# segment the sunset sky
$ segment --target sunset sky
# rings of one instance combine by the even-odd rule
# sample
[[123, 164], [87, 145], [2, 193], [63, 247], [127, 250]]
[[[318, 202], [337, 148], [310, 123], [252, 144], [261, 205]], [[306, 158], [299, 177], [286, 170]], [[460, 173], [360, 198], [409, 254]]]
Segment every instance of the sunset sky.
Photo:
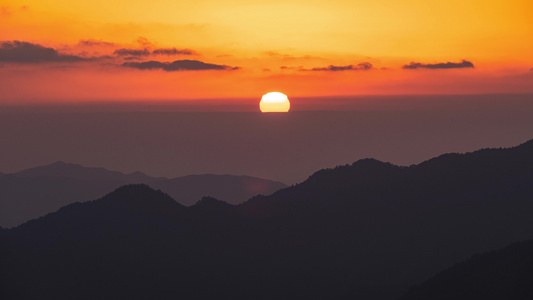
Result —
[[533, 93], [533, 2], [529, 0], [450, 0], [444, 1], [410, 0], [402, 1], [384, 0], [280, 1], [208, 0], [186, 1], [155, 0], [147, 1], [119, 0], [112, 1], [20, 0], [1, 0], [0, 5], [0, 104], [103, 101], [168, 100], [231, 98], [257, 98], [269, 91], [281, 91], [292, 97], [357, 95]]

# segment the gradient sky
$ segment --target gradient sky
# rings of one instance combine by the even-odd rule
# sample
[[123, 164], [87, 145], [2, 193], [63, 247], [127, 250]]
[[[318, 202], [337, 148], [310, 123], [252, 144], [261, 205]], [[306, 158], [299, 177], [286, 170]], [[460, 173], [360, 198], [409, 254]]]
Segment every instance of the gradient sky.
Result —
[[529, 0], [482, 0], [470, 1], [384, 0], [280, 1], [208, 0], [186, 1], [154, 0], [77, 1], [55, 0], [1, 0], [0, 5], [0, 104], [99, 101], [166, 100], [258, 97], [269, 91], [281, 91], [292, 97], [324, 96], [329, 95], [533, 93], [533, 2]]

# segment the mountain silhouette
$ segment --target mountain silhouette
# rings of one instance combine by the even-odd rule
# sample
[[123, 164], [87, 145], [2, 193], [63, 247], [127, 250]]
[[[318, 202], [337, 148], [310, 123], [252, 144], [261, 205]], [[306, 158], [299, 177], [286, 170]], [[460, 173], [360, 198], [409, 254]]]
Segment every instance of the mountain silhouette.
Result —
[[300, 184], [280, 190], [269, 196], [257, 196], [239, 205], [231, 205], [207, 196], [190, 208], [176, 203], [166, 194], [144, 185], [127, 185], [98, 200], [67, 205], [56, 212], [14, 228], [1, 230], [0, 247], [4, 251], [2, 264], [5, 299], [54, 298], [58, 299], [175, 298], [198, 299], [230, 298], [237, 299], [394, 299], [404, 293], [410, 286], [423, 282], [438, 272], [477, 253], [498, 249], [517, 241], [533, 238], [533, 140], [516, 147], [504, 149], [485, 149], [465, 154], [447, 154], [410, 167], [401, 167], [371, 159], [360, 160], [352, 164], [319, 171]]
[[193, 175], [170, 179], [164, 178], [154, 178], [139, 172], [126, 174], [116, 171], [110, 171], [103, 168], [90, 168], [75, 164], [62, 162], [57, 162], [52, 164], [28, 169], [17, 173], [0, 176], [0, 226], [12, 227], [54, 211], [65, 205], [75, 202], [83, 202], [99, 198], [123, 185], [140, 183], [144, 183], [168, 193], [178, 202], [187, 206], [192, 205], [205, 196], [210, 196], [235, 204], [241, 203], [253, 196], [260, 194], [270, 194], [286, 186], [282, 183], [248, 176], [218, 175]]
[[421, 285], [413, 287], [400, 300], [416, 300], [420, 299], [431, 300], [451, 299], [468, 300], [484, 299], [488, 300], [505, 299], [524, 300], [533, 299], [533, 239], [523, 242], [518, 242], [499, 250], [481, 254], [475, 254], [469, 259], [443, 271]]
[[283, 183], [249, 176], [221, 175], [205, 174], [203, 175], [191, 175], [169, 179], [159, 179], [152, 181], [146, 183], [155, 188], [160, 189], [168, 193], [177, 201], [184, 205], [189, 206], [195, 203], [204, 196], [208, 196], [219, 199], [232, 204], [239, 204], [256, 195], [268, 195], [287, 186]]
[[232, 210], [232, 205], [229, 204], [225, 202], [212, 197], [204, 197], [200, 200], [197, 203], [191, 207], [193, 210], [200, 211], [211, 211], [219, 213], [220, 212], [227, 210]]
[[137, 172], [129, 174], [125, 174], [117, 171], [111, 171], [101, 168], [84, 167], [80, 165], [59, 161], [49, 165], [36, 167], [24, 170], [16, 173], [16, 176], [25, 178], [30, 177], [64, 177], [82, 180], [121, 181], [125, 181], [133, 183], [149, 182], [155, 179], [141, 172]]

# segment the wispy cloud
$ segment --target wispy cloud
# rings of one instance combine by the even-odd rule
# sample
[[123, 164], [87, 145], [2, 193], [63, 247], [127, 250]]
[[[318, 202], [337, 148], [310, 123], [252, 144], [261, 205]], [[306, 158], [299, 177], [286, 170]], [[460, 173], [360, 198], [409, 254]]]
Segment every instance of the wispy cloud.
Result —
[[6, 6], [2, 6], [1, 8], [0, 6], [0, 16], [11, 16], [13, 13], [11, 9], [10, 8]]
[[137, 40], [136, 40], [138, 44], [139, 44], [144, 47], [150, 47], [154, 45], [153, 43], [146, 38], [141, 36], [140, 38], [139, 36]]
[[201, 70], [237, 70], [241, 67], [233, 67], [225, 65], [221, 65], [206, 63], [196, 60], [178, 60], [171, 63], [165, 62], [156, 61], [138, 62], [125, 62], [122, 66], [131, 68], [135, 68], [141, 70], [151, 70], [158, 69], [166, 71], [178, 71]]
[[314, 57], [310, 55], [298, 56], [294, 56], [281, 53], [274, 51], [267, 51], [262, 53], [267, 56], [284, 60], [304, 60], [315, 59], [319, 57]]
[[403, 65], [402, 68], [405, 69], [421, 69], [419, 68], [428, 69], [444, 69], [465, 68], [474, 68], [474, 66], [472, 62], [466, 60], [462, 60], [462, 61], [457, 63], [451, 62], [442, 63], [430, 64], [425, 64], [417, 62], [411, 62], [407, 65]]
[[140, 49], [122, 48], [120, 49], [116, 49], [112, 54], [119, 56], [135, 56], [139, 57], [153, 55], [164, 55], [168, 56], [181, 55], [198, 55], [198, 53], [192, 50], [188, 49], [164, 48], [157, 48], [152, 51], [147, 48]]
[[352, 71], [369, 70], [373, 69], [373, 65], [371, 63], [367, 62], [363, 62], [356, 65], [352, 65], [340, 66], [330, 65], [326, 67], [317, 67], [310, 69], [301, 69], [299, 70], [306, 71], [325, 71], [329, 72], [348, 71]]
[[100, 40], [89, 39], [87, 40], [80, 40], [78, 43], [78, 45], [83, 46], [100, 46], [111, 47], [116, 45], [113, 43]]
[[32, 63], [55, 62], [75, 62], [88, 60], [79, 56], [63, 54], [59, 53], [56, 49], [45, 47], [41, 45], [22, 41], [9, 41], [0, 43], [0, 61], [6, 62], [23, 63]]
[[281, 66], [280, 69], [283, 70], [304, 70], [303, 66], [296, 67], [286, 66]]
[[16, 13], [22, 12], [26, 12], [29, 10], [29, 6], [25, 5], [21, 5], [23, 6], [0, 6], [0, 17], [10, 17], [14, 15]]

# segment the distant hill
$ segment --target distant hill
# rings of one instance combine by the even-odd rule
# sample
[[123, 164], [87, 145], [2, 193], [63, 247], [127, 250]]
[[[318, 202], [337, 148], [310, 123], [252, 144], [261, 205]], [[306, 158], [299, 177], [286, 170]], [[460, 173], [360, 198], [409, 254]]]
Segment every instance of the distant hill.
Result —
[[0, 226], [7, 227], [16, 226], [31, 219], [39, 217], [56, 210], [63, 206], [77, 201], [82, 202], [99, 198], [119, 187], [129, 182], [121, 181], [98, 181], [82, 180], [65, 177], [18, 177], [15, 175], [9, 174], [0, 177]]
[[474, 255], [469, 259], [443, 271], [421, 285], [411, 288], [408, 293], [399, 299], [404, 300], [443, 300], [447, 299], [462, 300], [491, 300], [502, 299], [525, 300], [533, 299], [533, 239], [523, 242], [518, 242], [499, 250], [487, 253]]
[[81, 180], [104, 181], [120, 181], [124, 182], [137, 183], [153, 181], [154, 178], [140, 172], [130, 173], [132, 174], [126, 174], [116, 171], [110, 171], [103, 168], [84, 167], [80, 165], [59, 161], [50, 165], [35, 167], [21, 171], [15, 174], [18, 177], [26, 178], [31, 177], [64, 177]]
[[170, 179], [164, 178], [154, 178], [139, 172], [127, 174], [116, 171], [110, 171], [103, 168], [90, 168], [75, 164], [62, 162], [57, 162], [52, 164], [28, 169], [17, 173], [0, 176], [0, 226], [11, 227], [54, 211], [65, 205], [75, 202], [83, 202], [99, 198], [123, 185], [141, 183], [149, 184], [157, 189], [161, 189], [168, 193], [178, 202], [188, 206], [193, 204], [205, 196], [215, 197], [230, 203], [238, 204], [258, 194], [267, 195], [287, 186], [282, 183], [248, 176], [218, 175], [194, 175]]
[[533, 140], [516, 147], [505, 149], [487, 149], [465, 154], [447, 154], [410, 167], [401, 167], [371, 159], [360, 160], [352, 164], [319, 171], [300, 184], [280, 190], [269, 196], [254, 197], [239, 205], [230, 205], [207, 196], [190, 208], [174, 203], [168, 195], [144, 185], [126, 185], [99, 200], [68, 205], [56, 212], [14, 228], [0, 231], [1, 266], [6, 299], [54, 298], [59, 299], [175, 298], [196, 299], [230, 298], [235, 299], [366, 299], [383, 300], [398, 298], [411, 286], [426, 280], [438, 272], [477, 253], [498, 249], [515, 241], [533, 239]]

